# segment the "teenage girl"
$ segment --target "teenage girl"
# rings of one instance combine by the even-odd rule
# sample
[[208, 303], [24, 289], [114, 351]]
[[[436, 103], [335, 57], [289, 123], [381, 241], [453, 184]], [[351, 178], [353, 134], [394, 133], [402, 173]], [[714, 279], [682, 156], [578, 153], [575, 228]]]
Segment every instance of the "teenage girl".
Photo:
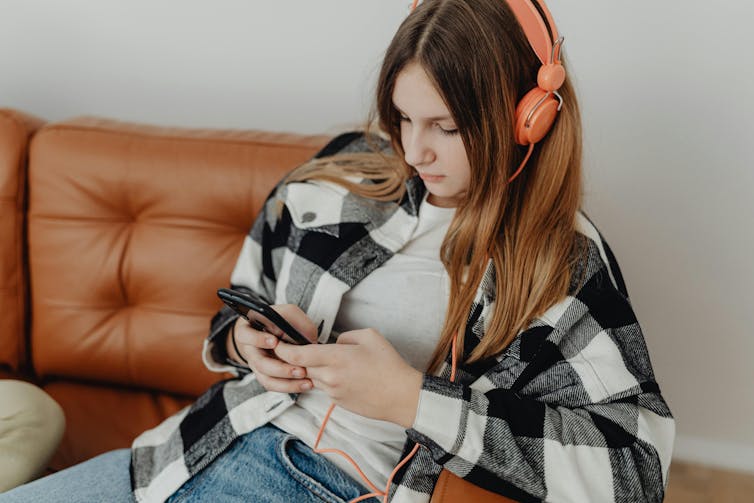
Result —
[[65, 501], [128, 501], [132, 493], [140, 501], [359, 501], [428, 502], [440, 479], [470, 484], [519, 501], [662, 501], [673, 443], [674, 423], [653, 375], [647, 350], [615, 258], [591, 221], [582, 213], [581, 130], [576, 96], [565, 71], [560, 34], [541, 0], [427, 0], [403, 21], [387, 50], [378, 81], [374, 119], [365, 133], [342, 135], [275, 187], [246, 239], [230, 280], [231, 287], [263, 298], [317, 345], [291, 345], [273, 325], [259, 331], [226, 307], [215, 316], [203, 356], [210, 370], [233, 371], [238, 378], [215, 385], [192, 405], [136, 439], [131, 450], [114, 451], [23, 488], [0, 502], [28, 500], [35, 495], [64, 495]]

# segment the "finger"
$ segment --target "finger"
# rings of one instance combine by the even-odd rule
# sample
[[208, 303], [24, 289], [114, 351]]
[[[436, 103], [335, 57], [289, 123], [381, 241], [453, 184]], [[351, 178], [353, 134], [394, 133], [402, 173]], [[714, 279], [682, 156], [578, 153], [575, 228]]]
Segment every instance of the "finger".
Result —
[[282, 360], [296, 366], [305, 367], [319, 367], [332, 365], [337, 362], [339, 357], [348, 357], [344, 354], [344, 347], [339, 347], [335, 344], [308, 344], [300, 346], [297, 344], [291, 344], [284, 341], [279, 341], [273, 352]]
[[268, 333], [273, 335], [279, 338], [283, 336], [283, 331], [267, 318], [260, 314], [250, 310], [248, 316], [249, 321], [248, 324], [251, 329]]
[[312, 384], [310, 380], [306, 379], [281, 379], [262, 375], [258, 375], [257, 378], [267, 391], [273, 391], [287, 393], [298, 393], [307, 391], [312, 388]]
[[339, 344], [357, 344], [359, 341], [359, 336], [364, 330], [351, 330], [353, 331], [342, 332], [338, 337], [336, 343]]
[[249, 323], [240, 323], [236, 327], [235, 335], [237, 344], [240, 346], [244, 345], [259, 348], [264, 348], [273, 349], [277, 344], [279, 339], [276, 335], [253, 328]]
[[272, 308], [292, 325], [297, 330], [311, 342], [316, 342], [318, 334], [316, 325], [299, 306], [292, 304], [273, 305]]
[[279, 378], [294, 379], [298, 379], [307, 377], [307, 370], [302, 367], [289, 364], [273, 356], [268, 355], [266, 350], [254, 349], [251, 355], [247, 356], [250, 368], [255, 372], [269, 376]]
[[342, 344], [357, 344], [368, 345], [377, 343], [380, 339], [385, 339], [377, 330], [370, 328], [366, 328], [364, 329], [360, 329], [343, 332], [338, 336], [337, 343]]
[[330, 390], [336, 383], [336, 374], [330, 369], [326, 367], [310, 367], [307, 372], [307, 378], [313, 383], [314, 387], [324, 390]]

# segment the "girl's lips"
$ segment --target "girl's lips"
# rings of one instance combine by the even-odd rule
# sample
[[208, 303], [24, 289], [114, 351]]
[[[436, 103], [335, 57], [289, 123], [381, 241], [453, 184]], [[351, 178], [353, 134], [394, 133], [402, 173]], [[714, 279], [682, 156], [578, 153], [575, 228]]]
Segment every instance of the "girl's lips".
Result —
[[446, 176], [442, 175], [438, 175], [422, 174], [420, 173], [419, 175], [422, 180], [426, 182], [438, 182], [444, 178]]

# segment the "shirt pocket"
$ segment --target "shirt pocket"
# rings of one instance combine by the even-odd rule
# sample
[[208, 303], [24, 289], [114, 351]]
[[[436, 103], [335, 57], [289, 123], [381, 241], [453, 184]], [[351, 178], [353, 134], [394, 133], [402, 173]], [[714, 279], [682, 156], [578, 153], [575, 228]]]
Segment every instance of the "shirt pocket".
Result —
[[335, 237], [339, 237], [341, 223], [364, 223], [364, 219], [356, 206], [347, 204], [348, 191], [344, 188], [315, 183], [293, 183], [287, 186], [286, 204], [294, 226], [299, 229], [327, 234]]

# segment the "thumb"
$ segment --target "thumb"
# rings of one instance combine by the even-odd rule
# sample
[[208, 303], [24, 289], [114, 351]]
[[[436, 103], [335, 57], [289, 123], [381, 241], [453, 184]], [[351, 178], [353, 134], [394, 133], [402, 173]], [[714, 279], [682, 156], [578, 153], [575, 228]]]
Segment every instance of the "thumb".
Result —
[[337, 341], [338, 343], [349, 344], [356, 344], [364, 346], [377, 346], [381, 345], [381, 341], [385, 341], [385, 339], [377, 330], [370, 328], [354, 330], [341, 333]]
[[367, 330], [361, 329], [357, 330], [354, 330], [343, 332], [338, 336], [337, 343], [340, 344], [357, 344], [364, 343], [365, 340], [364, 333]]

